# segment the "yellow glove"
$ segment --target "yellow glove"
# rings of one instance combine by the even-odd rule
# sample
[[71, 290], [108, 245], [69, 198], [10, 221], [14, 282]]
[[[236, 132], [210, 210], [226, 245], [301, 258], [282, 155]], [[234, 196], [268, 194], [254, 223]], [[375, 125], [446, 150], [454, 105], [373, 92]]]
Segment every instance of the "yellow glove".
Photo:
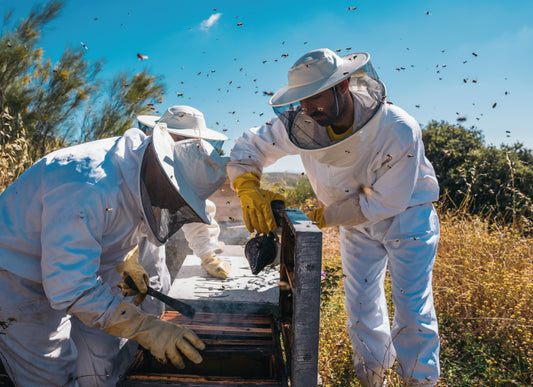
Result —
[[285, 201], [283, 196], [270, 191], [261, 189], [259, 176], [254, 173], [250, 172], [239, 176], [233, 182], [233, 187], [235, 191], [240, 199], [244, 221], [248, 231], [251, 233], [255, 230], [260, 233], [267, 233], [276, 230], [277, 227], [270, 203], [274, 200]]
[[104, 331], [113, 336], [126, 338], [135, 341], [145, 348], [149, 350], [154, 357], [164, 365], [168, 358], [175, 367], [182, 369], [186, 366], [180, 352], [192, 361], [197, 364], [201, 363], [203, 359], [197, 349], [201, 350], [205, 349], [205, 344], [193, 331], [185, 327], [169, 322], [163, 321], [152, 315], [146, 313], [137, 307], [127, 302], [122, 302], [117, 309]]
[[[125, 296], [131, 296], [136, 295], [136, 296], [133, 302], [136, 305], [140, 305], [145, 299], [147, 291], [147, 287], [150, 283], [149, 277], [145, 270], [138, 262], [139, 250], [137, 246], [128, 253], [123, 263], [117, 267], [117, 271], [121, 276], [123, 282], [116, 285], [122, 289], [122, 294]], [[126, 277], [130, 276], [139, 290], [135, 290], [129, 287], [125, 282]]]
[[322, 208], [317, 208], [307, 213], [307, 217], [313, 222], [318, 224], [316, 225], [321, 229], [328, 226], [327, 225], [324, 217], [324, 213], [325, 207], [320, 207]]
[[212, 276], [217, 278], [226, 279], [231, 271], [231, 264], [220, 259], [214, 252], [210, 254], [203, 255], [199, 257], [202, 261], [201, 266]]

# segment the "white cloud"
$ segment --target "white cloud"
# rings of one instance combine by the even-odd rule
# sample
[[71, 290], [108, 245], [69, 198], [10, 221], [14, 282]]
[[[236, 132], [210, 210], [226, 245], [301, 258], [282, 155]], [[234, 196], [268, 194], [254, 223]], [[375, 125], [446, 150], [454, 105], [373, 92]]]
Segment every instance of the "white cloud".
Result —
[[216, 14], [212, 14], [207, 20], [202, 21], [200, 25], [200, 29], [204, 30], [208, 30], [210, 28], [218, 21], [222, 14], [223, 13], [214, 13]]

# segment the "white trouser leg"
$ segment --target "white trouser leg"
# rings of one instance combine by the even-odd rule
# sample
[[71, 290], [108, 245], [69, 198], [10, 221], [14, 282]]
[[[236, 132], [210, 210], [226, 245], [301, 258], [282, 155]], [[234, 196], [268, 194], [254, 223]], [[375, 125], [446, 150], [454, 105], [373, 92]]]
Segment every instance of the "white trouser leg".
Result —
[[344, 275], [344, 285], [346, 297], [346, 308], [348, 316], [348, 330], [354, 349], [354, 367], [359, 380], [366, 386], [382, 386], [385, 371], [393, 365], [395, 354], [391, 342], [390, 327], [384, 290], [384, 279], [386, 271], [387, 259], [386, 252], [381, 243], [373, 240], [352, 228], [346, 229], [341, 227], [341, 253]]
[[[389, 271], [391, 275], [392, 287], [392, 294], [395, 305], [395, 311], [392, 336], [398, 359], [397, 371], [408, 385], [425, 386], [435, 386], [440, 373], [439, 360], [439, 346], [438, 325], [433, 301], [432, 286], [432, 270], [435, 259], [439, 237], [439, 228], [437, 215], [432, 205], [412, 207], [397, 217], [389, 231], [390, 236], [404, 231], [404, 235], [396, 237], [386, 244], [389, 257]], [[405, 233], [406, 224], [409, 228], [409, 233]]]
[[78, 350], [77, 369], [77, 379], [80, 387], [105, 386], [114, 387], [126, 370], [135, 355], [138, 343], [110, 335], [97, 328], [90, 328], [85, 325], [77, 318], [73, 315], [72, 320], [72, 329], [71, 336], [75, 343]]
[[2, 303], [0, 309], [0, 320], [7, 321], [10, 317], [15, 319], [0, 336], [0, 356], [9, 376], [17, 386], [31, 387], [54, 386], [78, 386], [75, 380], [77, 351], [73, 342], [70, 338], [71, 324], [69, 317], [62, 311], [58, 311], [50, 308], [40, 284], [24, 279], [6, 271], [0, 269], [0, 294], [2, 294]]

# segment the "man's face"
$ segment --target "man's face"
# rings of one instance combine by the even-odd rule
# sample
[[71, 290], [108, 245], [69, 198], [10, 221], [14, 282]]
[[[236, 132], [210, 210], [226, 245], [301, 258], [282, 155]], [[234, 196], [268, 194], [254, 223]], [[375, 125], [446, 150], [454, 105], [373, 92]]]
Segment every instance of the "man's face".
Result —
[[335, 95], [333, 89], [331, 88], [299, 102], [303, 111], [320, 125], [324, 127], [331, 125], [338, 120], [337, 105], [335, 101]]

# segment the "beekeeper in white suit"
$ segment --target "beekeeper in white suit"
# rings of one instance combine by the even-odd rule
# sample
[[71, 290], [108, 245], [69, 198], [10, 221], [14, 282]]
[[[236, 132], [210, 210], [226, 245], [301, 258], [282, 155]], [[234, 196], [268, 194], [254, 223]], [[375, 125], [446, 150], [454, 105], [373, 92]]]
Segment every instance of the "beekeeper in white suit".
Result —
[[[176, 141], [194, 138], [206, 139], [220, 154], [223, 143], [227, 140], [227, 136], [214, 130], [207, 128], [204, 116], [200, 111], [192, 107], [184, 105], [176, 105], [167, 109], [162, 116], [146, 115], [140, 115], [136, 117], [139, 128], [149, 135], [157, 123], [165, 123], [170, 134]], [[224, 247], [224, 243], [219, 241], [220, 228], [215, 219], [216, 205], [210, 200], [206, 200], [206, 205], [209, 215], [210, 223], [186, 223], [182, 228], [185, 238], [194, 254], [200, 258], [202, 267], [211, 276], [222, 279], [226, 279], [231, 271], [231, 264], [217, 256], [217, 252], [221, 252]], [[168, 292], [170, 285], [170, 277], [165, 261], [165, 246], [155, 246], [148, 243], [141, 243], [141, 264], [146, 268], [150, 275], [155, 271], [161, 283], [163, 292]], [[154, 262], [153, 257], [158, 257]]]
[[191, 330], [158, 319], [125, 300], [116, 284], [125, 275], [130, 275], [142, 293], [146, 291], [146, 273], [129, 252], [146, 236], [152, 244], [162, 244], [186, 223], [209, 223], [205, 201], [225, 180], [225, 161], [211, 145], [204, 140], [196, 139], [175, 142], [165, 126], [161, 123], [148, 138], [140, 129], [130, 129], [122, 136], [87, 143], [53, 152], [33, 165], [2, 193], [0, 200], [0, 291], [1, 297], [0, 320], [12, 322], [0, 337], [0, 357], [11, 379], [19, 386], [114, 386], [130, 360], [125, 339], [133, 340], [149, 350], [158, 359], [183, 367], [185, 357], [196, 363], [203, 361], [200, 352], [206, 345]]
[[[288, 71], [288, 84], [273, 95], [269, 102], [278, 115], [262, 126], [250, 129], [236, 140], [227, 169], [233, 187], [240, 198], [244, 217], [249, 231], [267, 232], [276, 228], [269, 202], [277, 196], [259, 187], [262, 169], [285, 155], [299, 154], [316, 195], [326, 206], [310, 212], [308, 216], [320, 226], [340, 226], [341, 249], [349, 333], [354, 347], [354, 363], [356, 374], [364, 386], [380, 386], [386, 383], [385, 374], [397, 359], [397, 371], [407, 385], [434, 386], [439, 376], [439, 341], [437, 321], [433, 302], [431, 277], [439, 238], [439, 222], [432, 202], [438, 200], [439, 189], [433, 168], [425, 157], [420, 128], [415, 119], [399, 108], [385, 102], [385, 87], [376, 74], [366, 53], [355, 53], [340, 57], [328, 49], [318, 49], [303, 55]], [[384, 281], [387, 265], [390, 271], [395, 309], [392, 331], [390, 327], [384, 290]]]

